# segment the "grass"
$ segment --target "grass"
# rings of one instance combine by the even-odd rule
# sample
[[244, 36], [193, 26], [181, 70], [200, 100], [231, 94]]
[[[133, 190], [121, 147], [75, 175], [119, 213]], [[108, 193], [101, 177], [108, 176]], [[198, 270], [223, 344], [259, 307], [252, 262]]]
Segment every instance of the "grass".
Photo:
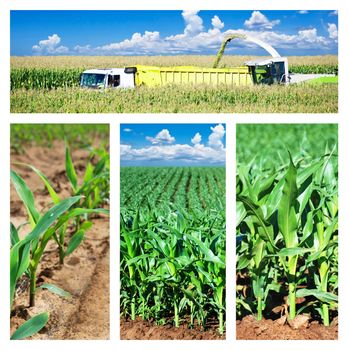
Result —
[[338, 76], [331, 76], [329, 77], [322, 77], [314, 79], [311, 80], [306, 83], [310, 84], [329, 84], [338, 84]]

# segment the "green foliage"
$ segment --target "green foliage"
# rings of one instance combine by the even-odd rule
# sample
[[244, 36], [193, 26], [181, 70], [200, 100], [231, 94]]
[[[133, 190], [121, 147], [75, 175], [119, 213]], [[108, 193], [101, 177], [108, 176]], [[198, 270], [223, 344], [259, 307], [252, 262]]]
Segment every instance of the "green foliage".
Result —
[[140, 87], [133, 89], [109, 89], [105, 91], [88, 91], [78, 88], [50, 90], [26, 90], [18, 89], [11, 92], [11, 112], [16, 113], [165, 113], [228, 113], [308, 113], [338, 113], [338, 84], [296, 84], [288, 86], [268, 85], [231, 87], [183, 86], [177, 85], [154, 88]]
[[68, 87], [79, 86], [79, 77], [82, 72], [80, 69], [64, 69], [56, 68], [58, 69], [36, 68], [20, 68], [16, 69], [11, 69], [11, 90], [20, 88], [29, 89], [54, 89], [60, 87]]
[[[37, 271], [49, 240], [53, 240], [57, 243], [59, 250], [60, 262], [63, 263], [64, 257], [72, 253], [83, 241], [86, 231], [91, 228], [92, 222], [87, 220], [89, 215], [96, 214], [109, 214], [108, 210], [96, 207], [109, 201], [109, 158], [107, 150], [103, 148], [97, 149], [91, 149], [90, 157], [86, 169], [84, 180], [80, 182], [76, 173], [68, 145], [66, 151], [66, 166], [69, 180], [73, 181], [73, 196], [62, 199], [55, 191], [49, 180], [40, 170], [29, 164], [18, 164], [29, 168], [38, 175], [47, 189], [53, 203], [52, 207], [42, 214], [36, 208], [34, 195], [21, 176], [11, 169], [11, 180], [18, 195], [25, 206], [32, 230], [21, 239], [17, 229], [11, 222], [10, 229], [11, 240], [10, 263], [10, 303], [12, 308], [17, 283], [24, 274], [30, 278], [29, 306], [35, 306], [35, 295], [38, 289], [45, 289], [62, 297], [66, 298], [71, 297], [70, 293], [52, 284], [42, 284], [37, 287]], [[19, 339], [30, 336], [40, 330], [48, 322], [48, 313], [35, 316], [26, 322], [15, 331], [10, 339]]]
[[[337, 139], [337, 126], [310, 124], [307, 129], [303, 126], [303, 133], [307, 132], [312, 141], [318, 139], [317, 143], [309, 143], [298, 140], [296, 131], [301, 126], [277, 125], [239, 125], [237, 132], [238, 138], [237, 147], [249, 147], [248, 151], [240, 152], [238, 156], [237, 181], [237, 269], [241, 275], [250, 279], [251, 283], [244, 285], [239, 279], [238, 296], [238, 312], [241, 316], [244, 312], [257, 312], [259, 320], [273, 308], [272, 299], [287, 295], [287, 303], [289, 307], [289, 319], [293, 319], [297, 313], [304, 309], [314, 317], [319, 315], [325, 325], [329, 325], [337, 307], [338, 279], [338, 178], [337, 145], [332, 143]], [[288, 142], [292, 150], [285, 158], [278, 143], [284, 133], [284, 142]], [[274, 137], [267, 137], [268, 147], [262, 148], [262, 138], [272, 130]], [[296, 298], [304, 297], [305, 301], [297, 309]], [[281, 153], [278, 157], [273, 154], [272, 148]], [[249, 130], [248, 146], [244, 137]], [[298, 151], [298, 141], [301, 146]]]
[[175, 326], [179, 326], [181, 318], [189, 317], [192, 328], [195, 322], [205, 327], [208, 319], [213, 317], [219, 320], [219, 332], [224, 333], [225, 305], [225, 179], [224, 168], [136, 167], [121, 167], [121, 307], [123, 315], [130, 315], [132, 320], [139, 314], [144, 320], [154, 318], [158, 324], [172, 319]]
[[50, 315], [46, 312], [44, 312], [33, 317], [27, 321], [22, 324], [11, 336], [11, 340], [18, 340], [26, 338], [38, 332], [45, 326], [48, 321]]
[[67, 140], [70, 146], [87, 147], [91, 147], [93, 143], [96, 139], [109, 139], [109, 125], [105, 124], [11, 124], [11, 149], [18, 152], [22, 152], [27, 144], [49, 147], [53, 147], [55, 141], [62, 140]]
[[[224, 87], [215, 88], [204, 86], [171, 86], [152, 88], [141, 87], [124, 91], [87, 91], [79, 88], [79, 76], [85, 69], [94, 68], [117, 67], [131, 66], [137, 64], [161, 66], [172, 66], [189, 65], [205, 67], [212, 67], [216, 56], [204, 56], [187, 55], [183, 56], [164, 56], [72, 57], [11, 57], [11, 112], [16, 113], [170, 113], [276, 113], [336, 113], [338, 109], [338, 84], [304, 84], [286, 87], [274, 86]], [[326, 73], [335, 74], [338, 66], [338, 56], [312, 56], [296, 57], [289, 57], [290, 72], [299, 73]], [[223, 55], [221, 62], [221, 67], [234, 67], [243, 66], [245, 62], [256, 58], [252, 56]]]

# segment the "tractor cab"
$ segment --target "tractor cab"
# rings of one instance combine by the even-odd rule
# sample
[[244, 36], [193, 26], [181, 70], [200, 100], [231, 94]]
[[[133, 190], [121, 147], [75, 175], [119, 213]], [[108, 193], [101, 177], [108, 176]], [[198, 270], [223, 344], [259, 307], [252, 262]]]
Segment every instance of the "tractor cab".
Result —
[[109, 69], [93, 69], [84, 71], [81, 75], [80, 80], [80, 87], [93, 89], [118, 88], [134, 88], [135, 84], [135, 70], [127, 68], [113, 68]]
[[276, 84], [289, 84], [289, 78], [288, 63], [287, 58], [281, 57], [273, 57], [268, 59], [256, 60], [245, 62], [245, 65], [248, 66], [252, 74], [254, 83], [257, 84], [269, 84], [267, 85]]

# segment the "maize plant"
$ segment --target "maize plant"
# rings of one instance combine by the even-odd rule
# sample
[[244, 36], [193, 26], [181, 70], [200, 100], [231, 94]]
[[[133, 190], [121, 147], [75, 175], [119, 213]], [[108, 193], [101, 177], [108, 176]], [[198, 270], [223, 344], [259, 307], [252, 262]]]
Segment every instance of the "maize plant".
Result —
[[171, 320], [175, 327], [187, 321], [192, 328], [197, 324], [206, 329], [208, 319], [216, 319], [219, 325], [219, 332], [223, 334], [225, 326], [225, 241], [224, 168], [191, 168], [161, 167], [157, 168], [135, 167], [128, 168], [124, 167], [121, 171], [121, 307], [123, 316], [128, 316], [134, 321], [138, 315], [145, 320], [154, 319], [159, 325]]
[[[66, 142], [66, 174], [72, 188], [73, 196], [79, 196], [79, 201], [75, 203], [73, 210], [67, 219], [52, 236], [59, 246], [60, 263], [63, 263], [65, 257], [73, 252], [83, 240], [86, 232], [92, 226], [92, 222], [88, 221], [88, 215], [93, 214], [108, 214], [107, 210], [96, 207], [103, 204], [109, 197], [109, 155], [105, 148], [95, 149], [91, 150], [81, 186], [78, 184], [78, 180], [75, 168], [72, 161], [70, 149]], [[20, 163], [17, 165], [23, 165], [28, 167], [36, 173], [42, 181], [46, 188], [54, 204], [58, 204], [61, 200], [59, 196], [52, 186], [49, 180], [40, 170], [29, 164], [24, 164]], [[66, 239], [68, 228], [71, 223], [71, 219], [75, 220], [74, 233], [66, 248]], [[99, 159], [94, 166], [92, 162], [98, 154]], [[82, 224], [81, 221], [82, 218], [86, 219]]]
[[[88, 213], [95, 213], [95, 212], [107, 214], [108, 211], [101, 209], [92, 209], [76, 208], [73, 206], [82, 199], [82, 196], [75, 196], [64, 199], [60, 199], [49, 183], [45, 175], [35, 168], [31, 167], [43, 180], [54, 202], [54, 206], [42, 215], [36, 208], [34, 195], [25, 182], [16, 172], [11, 170], [11, 180], [19, 197], [22, 201], [26, 209], [31, 228], [31, 232], [21, 239], [17, 228], [11, 223], [10, 229], [11, 239], [10, 268], [10, 304], [12, 308], [17, 283], [24, 274], [29, 278], [29, 307], [35, 306], [35, 295], [38, 288], [46, 289], [62, 297], [71, 297], [69, 293], [54, 285], [50, 284], [43, 284], [38, 287], [36, 284], [37, 278], [37, 271], [46, 248], [49, 241], [53, 239], [58, 243], [60, 252], [64, 257], [72, 253], [80, 244], [84, 237], [85, 230], [91, 227], [91, 222], [84, 222], [78, 231], [73, 234], [70, 239], [65, 250], [64, 249], [65, 234], [63, 242], [60, 240], [62, 232], [66, 230], [69, 220]], [[16, 330], [10, 339], [21, 339], [29, 336], [40, 330], [47, 322], [49, 317], [48, 313], [42, 313], [27, 321]]]
[[[237, 174], [237, 269], [240, 280], [251, 281], [240, 283], [237, 289], [238, 314], [253, 312], [257, 314], [257, 319], [261, 320], [263, 316], [270, 314], [276, 296], [286, 296], [286, 312], [290, 321], [303, 311], [314, 317], [321, 317], [323, 324], [328, 326], [338, 307], [338, 257], [338, 185], [337, 146], [330, 149], [327, 145], [321, 157], [312, 159], [305, 151], [301, 154], [289, 154], [279, 167], [269, 163], [255, 163], [255, 158], [248, 164], [239, 164]], [[299, 307], [299, 298], [306, 299]]]

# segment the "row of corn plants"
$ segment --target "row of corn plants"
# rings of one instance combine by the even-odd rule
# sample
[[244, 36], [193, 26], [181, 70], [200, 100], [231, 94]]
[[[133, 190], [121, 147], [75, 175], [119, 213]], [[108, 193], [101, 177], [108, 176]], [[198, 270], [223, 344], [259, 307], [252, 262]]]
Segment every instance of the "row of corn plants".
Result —
[[[15, 165], [30, 168], [41, 179], [49, 194], [52, 204], [46, 212], [40, 213], [36, 207], [34, 194], [21, 176], [11, 169], [11, 181], [26, 210], [28, 222], [16, 227], [11, 223], [10, 229], [11, 241], [10, 266], [10, 299], [11, 309], [15, 301], [16, 290], [23, 278], [29, 278], [29, 296], [28, 307], [35, 307], [35, 296], [38, 289], [46, 289], [64, 298], [71, 297], [70, 293], [52, 284], [42, 284], [37, 287], [37, 274], [48, 243], [54, 241], [59, 252], [59, 263], [64, 265], [64, 258], [74, 252], [83, 241], [87, 232], [92, 226], [91, 216], [98, 214], [108, 215], [108, 210], [103, 208], [107, 203], [109, 195], [109, 157], [106, 148], [92, 150], [86, 168], [83, 178], [78, 178], [69, 147], [66, 142], [65, 159], [66, 175], [71, 187], [71, 196], [67, 198], [61, 198], [54, 189], [49, 180], [40, 170], [29, 164], [19, 163]], [[33, 317], [25, 322], [11, 335], [11, 339], [22, 339], [30, 336], [41, 330], [49, 320], [49, 314], [45, 312]], [[29, 231], [22, 239], [19, 231], [27, 224], [31, 225]]]
[[31, 145], [40, 146], [50, 148], [54, 147], [55, 143], [68, 139], [70, 147], [82, 148], [91, 147], [91, 140], [101, 139], [100, 140], [108, 139], [109, 135], [109, 126], [106, 124], [11, 124], [11, 151], [18, 154], [25, 152], [25, 148]]
[[167, 86], [152, 88], [143, 86], [136, 89], [109, 89], [103, 92], [93, 90], [89, 91], [77, 87], [46, 90], [32, 89], [27, 90], [21, 89], [15, 89], [10, 92], [11, 112], [16, 113], [159, 113], [273, 113], [337, 113], [338, 107], [338, 84], [332, 83], [319, 83], [314, 84], [291, 84], [290, 86], [281, 88], [277, 85], [263, 85], [239, 87], [235, 89], [225, 86], [216, 87], [206, 86]]
[[[74, 87], [79, 86], [80, 80], [80, 74], [86, 69], [82, 67], [80, 68], [12, 68], [10, 76], [11, 84], [11, 90], [18, 89], [53, 89], [67, 87]], [[313, 65], [290, 65], [290, 71], [294, 73], [313, 74], [338, 74], [338, 65], [323, 65], [315, 64]]]
[[68, 87], [79, 86], [79, 77], [83, 70], [79, 69], [64, 69], [58, 68], [54, 69], [48, 68], [15, 68], [11, 70], [10, 78], [11, 82], [11, 90], [20, 88], [23, 89], [54, 89], [60, 87]]
[[[220, 181], [221, 192], [224, 192], [224, 170], [220, 168], [144, 168], [121, 168], [121, 311], [123, 316], [135, 320], [137, 316], [145, 320], [154, 320], [158, 324], [172, 323], [176, 328], [183, 324], [193, 327], [198, 325], [206, 328], [208, 320], [214, 319], [218, 321], [220, 334], [224, 333], [225, 325], [225, 215], [224, 200], [218, 201], [216, 197], [217, 188], [209, 188], [206, 182], [199, 184], [198, 178], [211, 177], [212, 181]], [[216, 199], [208, 203], [209, 207], [203, 208], [200, 195]]]
[[327, 146], [320, 157], [312, 157], [307, 152], [289, 153], [287, 159], [282, 157], [278, 165], [265, 161], [255, 162], [255, 158], [248, 163], [238, 164], [237, 171], [237, 314], [241, 317], [247, 313], [254, 313], [259, 321], [264, 317], [271, 317], [275, 303], [285, 300], [285, 311], [289, 320], [293, 319], [299, 314], [307, 314], [313, 319], [320, 319], [324, 325], [328, 326], [337, 313], [338, 301], [338, 169], [336, 145], [331, 148]]

